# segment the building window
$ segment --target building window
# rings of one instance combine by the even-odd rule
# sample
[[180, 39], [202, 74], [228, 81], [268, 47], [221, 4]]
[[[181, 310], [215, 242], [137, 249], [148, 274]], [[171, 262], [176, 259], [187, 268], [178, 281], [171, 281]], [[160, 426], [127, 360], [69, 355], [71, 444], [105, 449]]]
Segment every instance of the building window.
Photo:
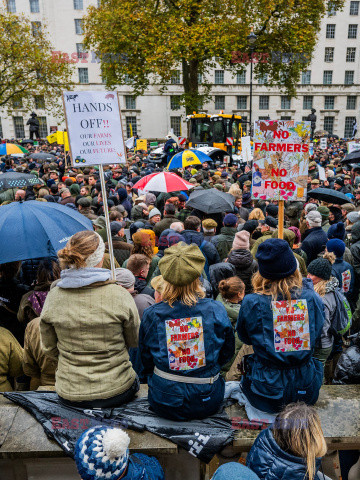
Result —
[[24, 124], [24, 120], [23, 117], [18, 116], [14, 116], [13, 118], [15, 138], [18, 139], [23, 139], [25, 136]]
[[171, 116], [170, 119], [170, 126], [174, 133], [174, 135], [178, 137], [181, 136], [181, 117], [179, 116]]
[[282, 116], [281, 115], [280, 120], [283, 120], [288, 121], [292, 119], [291, 116]]
[[45, 109], [45, 102], [44, 95], [37, 95], [34, 97], [35, 103], [35, 108], [38, 109]]
[[268, 80], [268, 76], [267, 74], [263, 74], [258, 77], [258, 84], [261, 85], [266, 85]]
[[40, 138], [46, 138], [46, 137], [48, 134], [47, 124], [47, 120], [45, 116], [41, 117], [37, 117], [39, 121], [40, 126], [39, 128], [39, 132]]
[[3, 134], [2, 123], [1, 117], [0, 119], [0, 138], [3, 138]]
[[[16, 1], [14, 0], [7, 0], [6, 4], [7, 8], [7, 11], [11, 13], [16, 13]], [[13, 117], [16, 118], [18, 117]]]
[[352, 110], [356, 109], [356, 96], [347, 96], [347, 100], [346, 109], [348, 110]]
[[325, 54], [324, 61], [327, 62], [333, 62], [334, 58], [334, 47], [325, 47]]
[[334, 105], [335, 97], [333, 96], [325, 96], [324, 99], [324, 109], [334, 109]]
[[198, 84], [201, 85], [203, 81], [203, 77], [202, 73], [198, 73]]
[[171, 78], [171, 84], [175, 85], [176, 84], [180, 84], [180, 70], [176, 70], [178, 71], [175, 71]]
[[31, 22], [32, 35], [35, 37], [41, 32], [41, 22], [37, 21], [33, 22]]
[[87, 53], [86, 51], [83, 43], [76, 43], [76, 45], [77, 55], [79, 59], [86, 58]]
[[291, 99], [287, 96], [281, 96], [281, 109], [283, 110], [287, 110], [291, 108]]
[[83, 0], [73, 0], [74, 8], [76, 10], [83, 10]]
[[336, 25], [334, 24], [327, 24], [326, 27], [326, 38], [329, 39], [334, 39], [335, 37], [335, 31]]
[[224, 84], [224, 70], [215, 70], [215, 84]]
[[14, 109], [19, 109], [23, 108], [23, 103], [21, 98], [14, 98], [12, 101], [13, 110]]
[[88, 84], [89, 82], [88, 72], [88, 68], [78, 68], [79, 83], [82, 84]]
[[246, 116], [241, 116], [241, 125], [243, 133], [243, 134], [245, 133], [246, 134], [248, 129], [247, 127], [248, 123], [247, 125], [248, 117]]
[[311, 70], [307, 70], [307, 71], [302, 72], [302, 82], [300, 82], [304, 85], [309, 85], [311, 82]]
[[264, 110], [268, 110], [269, 108], [269, 96], [267, 95], [263, 95], [259, 96], [259, 109]]
[[302, 121], [308, 121], [308, 116], [302, 116]]
[[170, 97], [170, 106], [171, 110], [179, 110], [180, 108], [180, 96], [176, 95], [174, 95]]
[[218, 110], [224, 110], [225, 108], [225, 96], [223, 95], [218, 95], [220, 96], [215, 96], [215, 109]]
[[310, 96], [304, 96], [303, 99], [303, 109], [305, 110], [309, 109], [309, 110], [313, 108], [313, 97], [312, 95]]
[[354, 71], [345, 71], [345, 77], [344, 81], [345, 85], [352, 85], [354, 82]]
[[353, 130], [354, 122], [356, 122], [356, 117], [345, 117], [345, 125], [344, 134], [344, 138], [351, 138], [353, 135]]
[[334, 122], [334, 118], [333, 116], [329, 116], [324, 118], [324, 130], [331, 134], [333, 133]]
[[359, 13], [359, 1], [351, 1], [350, 4], [350, 15], [355, 16], [357, 16]]
[[82, 35], [84, 33], [83, 28], [83, 24], [82, 19], [74, 19], [75, 25], [75, 33], [78, 35]]
[[270, 119], [269, 115], [265, 116], [260, 116], [259, 115], [258, 120], [263, 120], [267, 121], [265, 120], [270, 120]]
[[333, 2], [329, 1], [328, 4], [328, 10], [327, 12], [328, 16], [335, 16], [336, 14], [336, 9], [334, 5], [333, 6]]
[[125, 95], [125, 101], [126, 109], [131, 110], [137, 109], [136, 108], [136, 97], [131, 95]]
[[33, 13], [39, 13], [40, 11], [40, 9], [39, 0], [30, 0], [30, 12]]
[[245, 84], [246, 82], [246, 72], [245, 70], [241, 72], [237, 72], [236, 83], [239, 84]]
[[348, 27], [348, 39], [356, 39], [357, 37], [357, 31], [358, 25], [356, 24], [350, 24]]
[[247, 108], [247, 96], [245, 95], [240, 95], [242, 96], [237, 96], [237, 109], [242, 110], [246, 110]]
[[324, 71], [323, 74], [323, 84], [326, 85], [331, 85], [332, 83], [332, 81], [333, 71]]
[[354, 47], [348, 47], [346, 53], [346, 62], [355, 62], [356, 48]]
[[137, 135], [137, 121], [136, 117], [128, 117], [127, 115], [126, 120], [126, 127], [127, 137], [130, 138], [133, 136]]

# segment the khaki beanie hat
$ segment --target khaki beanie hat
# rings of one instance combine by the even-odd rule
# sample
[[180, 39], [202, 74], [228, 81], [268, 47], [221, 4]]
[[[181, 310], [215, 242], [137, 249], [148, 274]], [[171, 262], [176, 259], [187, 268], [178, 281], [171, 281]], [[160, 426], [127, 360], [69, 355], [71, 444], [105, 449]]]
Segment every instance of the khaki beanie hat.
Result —
[[199, 248], [195, 244], [188, 245], [183, 242], [179, 242], [179, 243], [165, 250], [163, 258], [159, 262], [159, 269], [164, 280], [173, 285], [178, 286], [182, 286], [189, 285], [202, 275], [205, 264], [205, 259]]

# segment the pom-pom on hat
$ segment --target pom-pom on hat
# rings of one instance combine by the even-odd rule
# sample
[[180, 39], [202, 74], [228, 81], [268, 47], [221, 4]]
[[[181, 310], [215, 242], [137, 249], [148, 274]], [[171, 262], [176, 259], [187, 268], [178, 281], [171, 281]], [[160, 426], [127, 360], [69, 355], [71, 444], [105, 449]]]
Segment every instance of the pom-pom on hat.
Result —
[[77, 468], [82, 480], [97, 480], [101, 479], [112, 480], [118, 480], [126, 469], [129, 458], [129, 448], [130, 438], [124, 431], [119, 428], [111, 428], [104, 426], [96, 426], [85, 431], [78, 440], [75, 447], [75, 460]]
[[285, 240], [279, 239], [274, 239], [270, 238], [259, 245], [256, 255], [256, 258], [258, 262], [260, 275], [265, 279], [274, 280], [285, 278], [291, 276], [297, 270], [297, 262], [293, 253], [289, 245]]

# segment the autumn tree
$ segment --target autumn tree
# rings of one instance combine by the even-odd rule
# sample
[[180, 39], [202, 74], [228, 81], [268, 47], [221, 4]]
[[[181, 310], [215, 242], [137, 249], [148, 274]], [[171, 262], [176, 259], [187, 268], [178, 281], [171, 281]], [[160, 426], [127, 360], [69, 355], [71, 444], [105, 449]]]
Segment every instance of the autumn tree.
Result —
[[71, 88], [72, 64], [67, 62], [62, 62], [51, 53], [53, 49], [44, 28], [36, 28], [36, 22], [32, 26], [30, 20], [24, 16], [2, 11], [0, 15], [0, 106], [12, 110], [15, 101], [28, 111], [35, 108], [35, 96], [44, 97], [45, 102], [44, 109], [56, 113], [61, 113], [62, 107], [59, 101], [62, 90]]
[[[164, 91], [178, 69], [182, 70], [184, 92], [181, 99], [188, 113], [197, 110], [209, 93], [212, 83], [207, 75], [215, 66], [215, 57], [222, 68], [231, 71], [234, 75], [244, 69], [249, 51], [248, 36], [252, 27], [257, 37], [254, 56], [260, 60], [254, 64], [255, 76], [268, 74], [268, 84], [281, 86], [289, 95], [293, 95], [301, 72], [309, 65], [323, 16], [329, 6], [327, 0], [102, 0], [100, 8], [90, 7], [84, 21], [86, 46], [98, 52], [104, 78], [108, 87], [113, 88], [130, 80], [135, 95], [142, 94], [151, 83], [159, 84]], [[332, 8], [342, 8], [343, 0], [331, 0]], [[293, 54], [290, 57], [279, 56], [279, 52]], [[204, 81], [199, 85], [200, 74]]]

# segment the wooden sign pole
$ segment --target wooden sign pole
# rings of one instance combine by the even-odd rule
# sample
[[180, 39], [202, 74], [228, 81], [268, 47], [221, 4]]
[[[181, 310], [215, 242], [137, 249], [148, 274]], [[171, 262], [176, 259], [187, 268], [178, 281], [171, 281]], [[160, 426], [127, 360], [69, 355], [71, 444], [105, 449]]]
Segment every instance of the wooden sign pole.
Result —
[[284, 200], [279, 200], [278, 217], [278, 237], [279, 239], [283, 239], [284, 237]]

